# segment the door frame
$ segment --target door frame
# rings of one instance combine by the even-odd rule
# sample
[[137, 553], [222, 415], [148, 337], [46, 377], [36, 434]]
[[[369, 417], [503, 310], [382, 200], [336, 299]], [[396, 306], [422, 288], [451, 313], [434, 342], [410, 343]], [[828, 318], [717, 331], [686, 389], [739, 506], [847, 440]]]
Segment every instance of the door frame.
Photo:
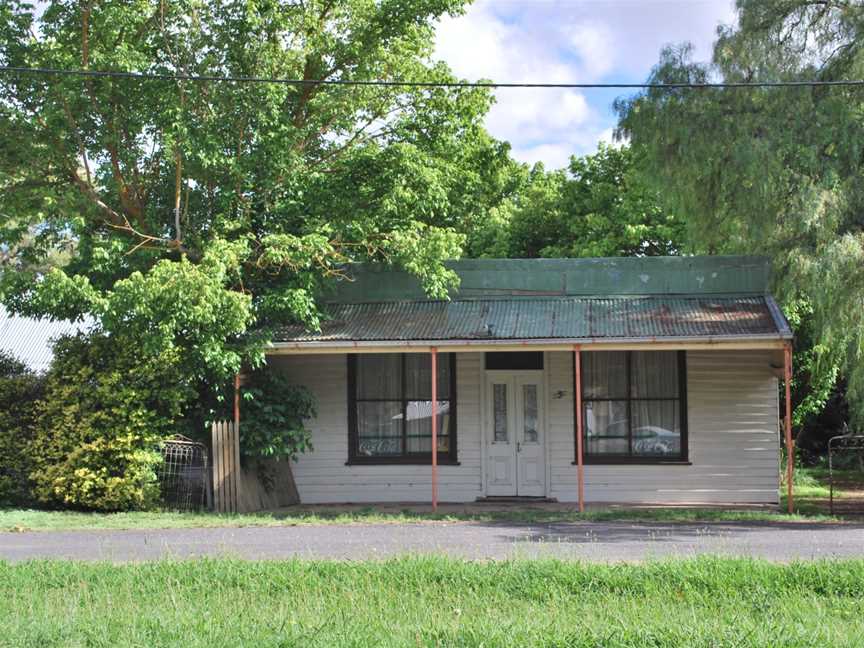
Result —
[[548, 497], [550, 492], [550, 470], [549, 415], [550, 396], [548, 386], [548, 353], [544, 352], [544, 369], [524, 370], [486, 370], [484, 364], [484, 357], [481, 352], [480, 384], [481, 430], [481, 473], [482, 485], [481, 490], [483, 497], [488, 497], [488, 446], [491, 441], [492, 430], [489, 409], [491, 405], [488, 398], [488, 386], [490, 381], [496, 377], [505, 378], [525, 377], [537, 379], [542, 392], [539, 404], [541, 408], [541, 432], [543, 440], [543, 455], [545, 464], [544, 477], [544, 497]]

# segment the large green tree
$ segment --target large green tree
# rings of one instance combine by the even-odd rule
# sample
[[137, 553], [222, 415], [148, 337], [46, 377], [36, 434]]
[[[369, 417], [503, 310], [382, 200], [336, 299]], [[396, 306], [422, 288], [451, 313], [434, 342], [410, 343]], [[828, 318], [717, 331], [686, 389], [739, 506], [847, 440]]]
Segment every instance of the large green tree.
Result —
[[[787, 306], [803, 305], [812, 312], [814, 373], [822, 393], [838, 372], [846, 375], [853, 414], [864, 422], [864, 180], [864, 94], [859, 87], [837, 86], [785, 88], [653, 89], [618, 104], [621, 133], [646, 152], [644, 168], [672, 210], [687, 214], [692, 240], [702, 252], [765, 252], [773, 257], [778, 287]], [[693, 63], [690, 47], [666, 48], [651, 76], [651, 83], [722, 81], [735, 82], [864, 79], [864, 7], [858, 1], [738, 0], [738, 26], [720, 28], [710, 64]]]
[[573, 156], [567, 169], [548, 171], [539, 164], [529, 171], [524, 167], [507, 175], [514, 188], [504, 193], [506, 199], [488, 209], [485, 222], [471, 229], [469, 252], [476, 256], [531, 258], [675, 255], [680, 253], [685, 234], [684, 221], [662, 207], [659, 192], [640, 178], [639, 152], [628, 146], [610, 146], [601, 144], [597, 152], [583, 156]]
[[670, 212], [661, 208], [659, 197], [653, 188], [647, 187], [638, 174], [638, 153], [628, 146], [616, 147], [601, 144], [596, 154], [572, 157], [567, 171], [554, 172], [537, 177], [521, 195], [510, 224], [510, 255], [522, 257], [581, 257], [673, 255], [679, 253], [683, 236], [683, 221]]
[[[163, 74], [296, 78], [309, 84], [186, 81], [5, 74], [0, 77], [0, 246], [8, 251], [1, 284], [5, 300], [19, 312], [65, 317], [89, 313], [109, 332], [128, 331], [129, 320], [138, 321], [139, 345], [204, 345], [207, 369], [223, 375], [237, 369], [248, 348], [239, 343], [249, 328], [289, 319], [318, 324], [315, 297], [345, 262], [369, 260], [400, 264], [418, 276], [431, 295], [442, 295], [456, 279], [441, 263], [462, 253], [464, 221], [477, 218], [506, 183], [488, 185], [469, 170], [482, 163], [492, 176], [511, 165], [506, 147], [488, 137], [479, 124], [491, 101], [487, 91], [414, 87], [323, 85], [313, 81], [365, 80], [453, 81], [450, 70], [432, 60], [433, 24], [442, 14], [460, 12], [466, 0], [308, 0], [304, 2], [141, 0], [130, 2], [54, 1], [41, 11], [16, 0], [0, 0], [0, 64], [23, 67], [130, 71]], [[171, 287], [192, 281], [209, 292], [207, 300]], [[228, 308], [229, 325], [209, 330], [206, 322], [220, 317], [216, 304]], [[190, 333], [183, 322], [190, 314], [199, 321]]]
[[[96, 331], [75, 344], [80, 364], [56, 370], [54, 409], [44, 415], [41, 499], [89, 507], [145, 506], [153, 500], [152, 441], [175, 431], [202, 433], [206, 418], [224, 413], [212, 398], [243, 365], [258, 363], [270, 328], [291, 319], [315, 328], [319, 322], [318, 298], [349, 262], [370, 261], [400, 265], [418, 277], [430, 295], [443, 296], [457, 279], [442, 263], [461, 254], [467, 231], [514, 188], [508, 145], [493, 140], [480, 125], [492, 99], [487, 90], [389, 85], [344, 85], [338, 81], [455, 81], [447, 67], [432, 60], [434, 24], [444, 14], [460, 13], [468, 0], [225, 0], [133, 0], [127, 1], [59, 0], [34, 6], [18, 0], [0, 0], [0, 65], [22, 68], [136, 72], [165, 78], [128, 78], [32, 73], [0, 74], [0, 298], [18, 313], [59, 318], [91, 317]], [[302, 391], [292, 391], [286, 405], [284, 384], [276, 408], [257, 382], [244, 395], [249, 420], [241, 446], [251, 456], [291, 457], [309, 445], [301, 421], [315, 408]], [[101, 415], [90, 383], [72, 380], [95, 358], [109, 358], [90, 379], [111, 407], [130, 409], [132, 419]], [[158, 380], [159, 399], [144, 399], [145, 387], [122, 390], [124, 374], [150, 378], [161, 367], [171, 379]], [[177, 80], [177, 75], [300, 79], [301, 84]], [[88, 425], [80, 430], [68, 416], [74, 404]], [[118, 452], [142, 459], [128, 464], [118, 460]]]

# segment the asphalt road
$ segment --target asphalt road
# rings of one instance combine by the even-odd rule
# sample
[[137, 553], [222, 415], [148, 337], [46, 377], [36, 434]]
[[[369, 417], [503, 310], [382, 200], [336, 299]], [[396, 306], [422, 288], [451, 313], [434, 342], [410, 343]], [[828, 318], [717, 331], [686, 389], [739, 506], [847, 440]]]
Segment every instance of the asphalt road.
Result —
[[665, 524], [655, 523], [565, 523], [531, 524], [474, 522], [365, 525], [186, 529], [0, 533], [0, 560], [17, 561], [40, 558], [128, 561], [209, 556], [227, 556], [247, 559], [316, 558], [349, 559], [381, 558], [397, 555], [434, 553], [473, 559], [502, 559], [516, 557], [552, 557], [606, 562], [629, 561], [708, 554], [760, 557], [775, 561], [806, 559], [864, 557], [864, 524], [760, 523]]

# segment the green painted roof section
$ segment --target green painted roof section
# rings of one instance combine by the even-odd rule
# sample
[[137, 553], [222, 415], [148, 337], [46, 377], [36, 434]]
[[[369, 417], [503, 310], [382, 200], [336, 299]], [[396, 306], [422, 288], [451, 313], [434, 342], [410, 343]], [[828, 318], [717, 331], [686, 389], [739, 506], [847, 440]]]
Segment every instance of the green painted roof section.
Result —
[[[705, 296], [714, 295], [765, 295], [768, 291], [770, 276], [769, 260], [763, 257], [729, 256], [697, 256], [691, 257], [598, 258], [586, 259], [475, 259], [450, 262], [446, 265], [460, 276], [460, 286], [450, 294], [452, 299], [515, 299], [529, 297], [603, 297], [669, 295]], [[381, 264], [350, 266], [346, 271], [351, 280], [338, 280], [327, 301], [346, 304], [353, 303], [408, 301], [422, 301], [427, 299], [418, 280], [407, 273]]]

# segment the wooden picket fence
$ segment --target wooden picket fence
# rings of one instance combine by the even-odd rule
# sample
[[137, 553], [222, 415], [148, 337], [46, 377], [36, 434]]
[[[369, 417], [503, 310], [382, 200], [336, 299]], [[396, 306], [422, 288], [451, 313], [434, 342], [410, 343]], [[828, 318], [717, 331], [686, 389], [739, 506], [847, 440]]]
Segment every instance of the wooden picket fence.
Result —
[[239, 428], [231, 421], [217, 421], [212, 424], [213, 478], [213, 495], [214, 511], [221, 513], [236, 513], [240, 511], [241, 489], [241, 476], [239, 441]]

